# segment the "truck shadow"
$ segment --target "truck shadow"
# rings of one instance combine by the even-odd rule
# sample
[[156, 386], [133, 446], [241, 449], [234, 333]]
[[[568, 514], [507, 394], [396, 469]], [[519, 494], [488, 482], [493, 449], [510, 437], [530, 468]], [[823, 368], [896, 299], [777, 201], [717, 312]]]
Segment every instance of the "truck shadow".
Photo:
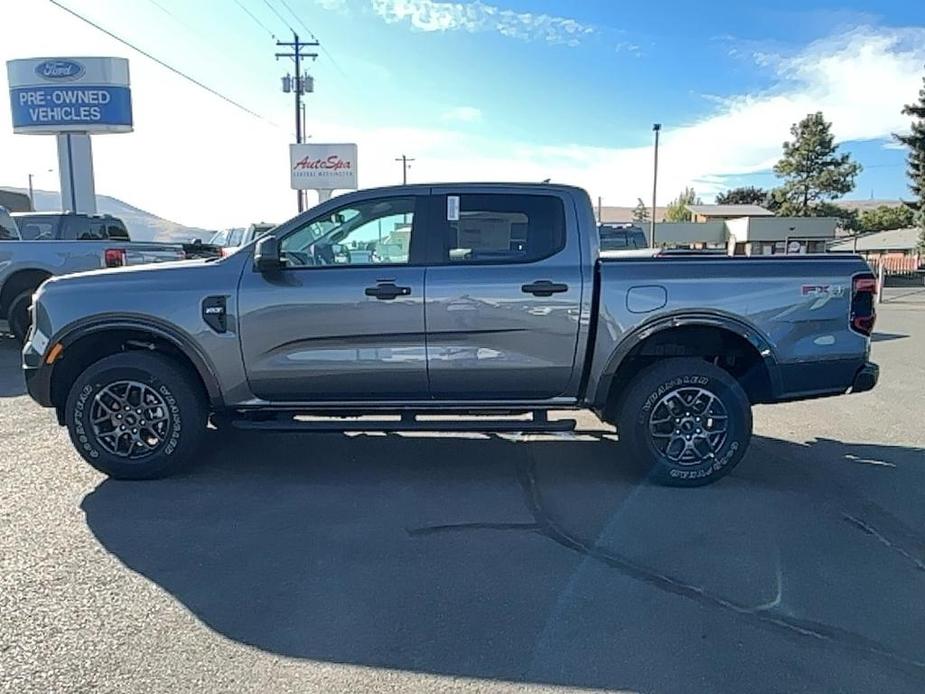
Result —
[[[699, 647], [704, 609], [767, 638], [797, 639], [813, 659], [840, 637], [837, 628], [823, 646], [809, 634], [815, 627], [804, 622], [788, 632], [788, 615], [735, 606], [767, 601], [763, 592], [781, 566], [765, 566], [770, 544], [807, 543], [806, 522], [831, 523], [852, 542], [863, 534], [838, 516], [846, 508], [855, 515], [874, 512], [844, 488], [833, 492], [827, 481], [836, 468], [846, 479], [925, 465], [921, 449], [821, 441], [806, 446], [760, 436], [738, 471], [718, 484], [697, 490], [665, 489], [646, 483], [644, 472], [621, 460], [620, 445], [596, 435], [539, 443], [484, 437], [297, 435], [247, 436], [210, 432], [209, 449], [197, 466], [181, 477], [146, 483], [104, 481], [81, 502], [87, 523], [102, 546], [130, 568], [162, 587], [213, 630], [228, 638], [281, 656], [456, 676], [571, 686], [686, 691], [691, 680], [664, 681], [652, 674], [672, 659], [672, 630], [694, 629]], [[692, 604], [697, 616], [685, 625], [683, 612], [639, 611], [638, 589]], [[725, 675], [738, 691], [750, 683], [760, 689], [767, 673], [740, 662], [733, 647]], [[861, 635], [847, 634], [842, 645], [850, 656], [893, 663], [894, 647], [870, 648]], [[857, 593], [888, 603], [890, 594], [863, 573], [855, 577]], [[627, 656], [620, 638], [643, 632], [649, 646]], [[786, 491], [819, 496], [816, 503], [780, 504]], [[911, 530], [888, 527], [898, 545], [922, 542]], [[808, 552], [831, 553], [832, 532], [825, 532]], [[652, 547], [667, 542], [669, 561], [648, 555]], [[881, 618], [885, 630], [895, 612], [886, 610]], [[749, 592], [753, 581], [763, 584], [753, 600]], [[747, 554], [757, 563], [744, 577]], [[711, 573], [731, 582], [712, 586]], [[803, 514], [786, 525], [781, 516]], [[703, 642], [704, 654], [719, 647]]]

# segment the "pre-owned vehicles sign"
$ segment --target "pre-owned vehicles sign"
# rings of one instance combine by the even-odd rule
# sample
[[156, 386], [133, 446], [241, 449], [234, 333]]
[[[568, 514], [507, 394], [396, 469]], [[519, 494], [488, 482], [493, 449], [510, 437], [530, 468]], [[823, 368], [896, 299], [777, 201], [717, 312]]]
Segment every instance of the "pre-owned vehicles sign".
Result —
[[291, 185], [292, 189], [327, 190], [345, 189], [350, 190], [358, 188], [357, 175], [357, 144], [318, 144], [290, 144], [290, 167]]
[[132, 109], [129, 82], [128, 61], [121, 58], [90, 57], [86, 58], [38, 58], [8, 61], [7, 66], [10, 88], [10, 101], [14, 132], [28, 134], [50, 134], [64, 132], [106, 133], [132, 131]]

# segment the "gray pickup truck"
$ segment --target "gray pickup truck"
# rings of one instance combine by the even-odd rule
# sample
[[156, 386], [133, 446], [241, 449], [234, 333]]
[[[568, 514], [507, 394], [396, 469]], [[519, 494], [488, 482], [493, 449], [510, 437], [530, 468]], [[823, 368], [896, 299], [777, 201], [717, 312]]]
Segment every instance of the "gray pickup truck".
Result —
[[121, 220], [107, 215], [84, 215], [69, 213], [14, 213], [10, 221], [17, 226], [14, 234], [0, 234], [0, 320], [7, 322], [10, 330], [20, 341], [24, 340], [29, 328], [29, 307], [33, 293], [44, 281], [53, 276], [94, 269], [182, 260], [187, 257], [181, 244], [132, 242]]
[[[584, 190], [560, 185], [466, 184], [406, 186], [362, 191], [338, 197], [296, 217], [244, 249], [221, 260], [78, 274], [45, 282], [35, 297], [34, 326], [23, 353], [28, 390], [37, 403], [54, 409], [80, 454], [94, 467], [113, 477], [139, 479], [165, 475], [192, 460], [211, 416], [214, 426], [276, 431], [395, 430], [558, 431], [574, 427], [574, 420], [548, 420], [548, 410], [588, 408], [616, 426], [623, 449], [646, 463], [657, 482], [690, 486], [711, 482], [730, 471], [744, 455], [752, 433], [751, 405], [866, 391], [875, 386], [879, 369], [868, 361], [876, 284], [867, 265], [857, 256], [732, 257], [635, 251], [630, 255], [601, 253], [591, 202]], [[424, 416], [448, 413], [478, 415], [457, 420]], [[374, 414], [379, 420], [343, 418]]]

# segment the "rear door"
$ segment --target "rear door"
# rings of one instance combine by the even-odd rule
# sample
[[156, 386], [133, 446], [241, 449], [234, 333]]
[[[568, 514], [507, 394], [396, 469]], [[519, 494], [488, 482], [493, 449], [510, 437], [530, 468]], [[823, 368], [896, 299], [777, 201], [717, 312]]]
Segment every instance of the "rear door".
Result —
[[424, 326], [424, 270], [420, 241], [425, 238], [427, 195], [382, 195], [352, 196], [350, 202], [337, 207], [334, 200], [298, 226], [278, 233], [285, 267], [277, 272], [261, 273], [246, 267], [239, 286], [239, 312], [241, 343], [250, 388], [255, 395], [266, 400], [287, 402], [424, 400], [428, 397]]
[[579, 333], [582, 286], [580, 248], [574, 207], [568, 195], [518, 189], [507, 194], [496, 188], [474, 189], [467, 186], [464, 193], [449, 187], [434, 188], [434, 243], [426, 283], [427, 359], [431, 391], [434, 398], [475, 400], [514, 399], [541, 400], [576, 395], [576, 350]]

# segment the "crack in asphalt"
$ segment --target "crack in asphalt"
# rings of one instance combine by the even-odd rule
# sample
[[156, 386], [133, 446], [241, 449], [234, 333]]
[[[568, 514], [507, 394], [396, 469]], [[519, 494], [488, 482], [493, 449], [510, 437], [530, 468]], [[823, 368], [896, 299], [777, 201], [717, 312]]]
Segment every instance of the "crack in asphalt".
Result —
[[826, 642], [830, 642], [885, 659], [918, 676], [925, 674], [925, 661], [912, 659], [896, 653], [877, 641], [851, 631], [816, 621], [796, 618], [779, 612], [775, 604], [752, 607], [735, 602], [714, 594], [700, 586], [677, 579], [577, 537], [558, 524], [544, 508], [535, 473], [535, 463], [518, 466], [517, 472], [519, 481], [524, 491], [527, 506], [536, 521], [540, 533], [563, 547], [592, 559], [629, 577], [649, 585], [659, 590], [686, 598], [705, 605], [722, 609], [749, 619], [761, 625]]
[[448, 524], [425, 526], [406, 530], [410, 536], [421, 536], [448, 532], [477, 530], [516, 531], [538, 531], [542, 528], [537, 523], [499, 522], [494, 523], [488, 522], [470, 522], [466, 523]]
[[844, 520], [875, 539], [888, 548], [896, 552], [913, 563], [918, 570], [925, 571], [925, 563], [905, 549], [892, 541], [870, 524], [861, 519], [846, 513], [842, 513]]
[[[755, 622], [759, 625], [795, 635], [832, 643], [884, 659], [919, 677], [925, 675], [925, 662], [898, 654], [879, 642], [852, 631], [817, 621], [798, 618], [779, 612], [779, 599], [763, 605], [749, 606], [729, 600], [693, 583], [689, 583], [653, 569], [577, 536], [560, 525], [545, 508], [536, 477], [535, 461], [516, 466], [517, 479], [523, 491], [527, 509], [535, 522], [471, 522], [433, 525], [407, 529], [408, 536], [417, 537], [452, 532], [481, 530], [534, 532], [551, 540], [560, 546], [596, 561], [625, 575], [662, 591], [695, 601], [700, 604], [724, 610]], [[920, 570], [925, 570], [925, 563], [894, 543], [872, 526], [860, 519], [847, 513], [842, 513], [845, 520], [912, 562]]]

